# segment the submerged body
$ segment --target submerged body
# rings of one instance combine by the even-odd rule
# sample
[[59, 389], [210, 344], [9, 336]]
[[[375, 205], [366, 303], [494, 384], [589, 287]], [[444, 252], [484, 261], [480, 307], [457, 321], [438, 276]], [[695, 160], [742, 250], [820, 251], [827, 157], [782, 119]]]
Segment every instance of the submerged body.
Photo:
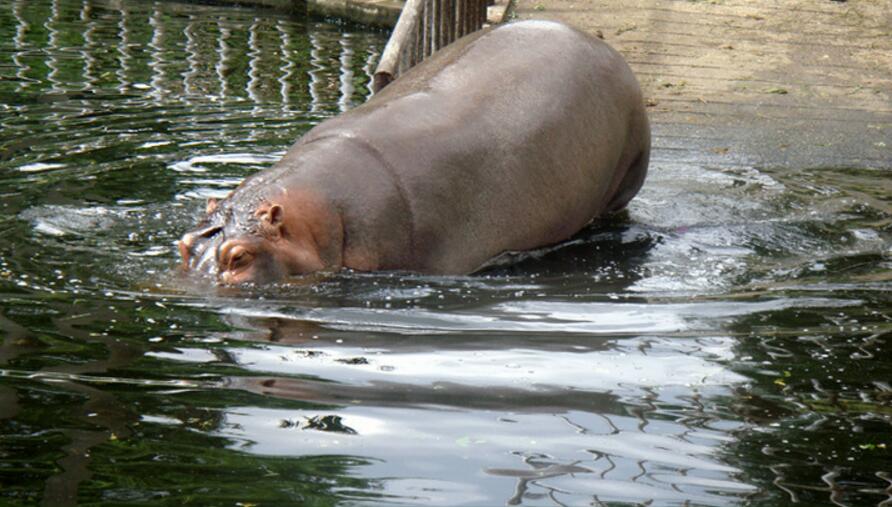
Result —
[[400, 77], [362, 106], [320, 124], [300, 139], [273, 168], [248, 178], [221, 203], [209, 202], [208, 214], [196, 230], [185, 235], [179, 246], [186, 266], [219, 275], [224, 283], [276, 280], [289, 275], [344, 268], [360, 270], [402, 270], [438, 274], [469, 274], [501, 252], [534, 249], [567, 239], [598, 215], [621, 209], [638, 192], [646, 175], [650, 145], [650, 132], [638, 82], [620, 55], [604, 43], [556, 22], [530, 21], [501, 26], [462, 38]]

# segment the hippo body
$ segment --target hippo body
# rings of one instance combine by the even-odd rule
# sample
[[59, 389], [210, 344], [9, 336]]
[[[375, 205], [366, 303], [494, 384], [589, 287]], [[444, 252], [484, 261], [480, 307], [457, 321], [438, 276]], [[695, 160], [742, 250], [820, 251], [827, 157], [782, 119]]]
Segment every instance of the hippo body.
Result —
[[602, 41], [555, 22], [529, 21], [504, 25], [462, 38], [415, 67], [359, 107], [322, 123], [303, 136], [273, 168], [248, 178], [222, 202], [209, 204], [208, 214], [196, 230], [183, 237], [180, 247], [186, 265], [219, 275], [224, 282], [264, 281], [321, 270], [402, 270], [435, 274], [467, 274], [502, 252], [528, 250], [566, 240], [597, 216], [623, 208], [639, 190], [646, 176], [650, 147], [650, 132], [638, 82], [621, 56]]

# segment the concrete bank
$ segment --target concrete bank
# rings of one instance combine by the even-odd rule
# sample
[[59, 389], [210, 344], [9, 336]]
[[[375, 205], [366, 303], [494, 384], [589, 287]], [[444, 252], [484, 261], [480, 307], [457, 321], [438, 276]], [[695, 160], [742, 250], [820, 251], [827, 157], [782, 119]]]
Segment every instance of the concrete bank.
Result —
[[[703, 162], [721, 167], [732, 165], [787, 167], [866, 166], [892, 169], [892, 0], [696, 0], [516, 0], [515, 17], [560, 20], [602, 37], [626, 57], [644, 87], [655, 134], [655, 157], [679, 161]], [[892, 196], [892, 179], [877, 183], [889, 186]]]
[[233, 5], [271, 9], [281, 12], [296, 13], [307, 11], [313, 14], [329, 17], [335, 17], [358, 23], [385, 28], [390, 28], [394, 26], [400, 14], [403, 4], [401, 0], [177, 0], [188, 3], [191, 1], [195, 3]]

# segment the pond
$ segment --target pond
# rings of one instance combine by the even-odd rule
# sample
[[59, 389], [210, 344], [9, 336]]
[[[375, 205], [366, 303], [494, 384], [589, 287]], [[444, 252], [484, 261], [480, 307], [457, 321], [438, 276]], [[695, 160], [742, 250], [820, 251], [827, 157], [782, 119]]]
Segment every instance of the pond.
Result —
[[178, 275], [175, 240], [196, 221], [208, 197], [224, 195], [248, 175], [269, 166], [310, 127], [367, 99], [370, 74], [387, 34], [356, 27], [241, 8], [138, 0], [0, 0], [0, 416], [0, 505], [653, 505], [887, 505], [892, 497], [892, 361], [892, 192], [888, 172], [868, 167], [783, 168], [708, 165], [674, 159], [658, 124], [650, 180], [626, 213], [597, 223], [561, 247], [507, 260], [480, 273], [459, 277], [348, 273], [276, 287], [212, 289], [191, 284]]

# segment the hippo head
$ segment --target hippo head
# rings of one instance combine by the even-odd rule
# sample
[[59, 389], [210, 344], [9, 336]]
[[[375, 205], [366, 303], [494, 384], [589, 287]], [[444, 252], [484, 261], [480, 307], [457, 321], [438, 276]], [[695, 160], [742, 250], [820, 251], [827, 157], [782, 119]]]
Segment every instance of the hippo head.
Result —
[[260, 200], [249, 203], [239, 203], [230, 198], [219, 202], [211, 198], [208, 202], [205, 217], [194, 230], [185, 234], [179, 243], [184, 269], [199, 271], [215, 277], [224, 284], [267, 283], [280, 280], [290, 275], [314, 272], [325, 268], [314, 233], [301, 218], [288, 215], [282, 205], [268, 200]]

